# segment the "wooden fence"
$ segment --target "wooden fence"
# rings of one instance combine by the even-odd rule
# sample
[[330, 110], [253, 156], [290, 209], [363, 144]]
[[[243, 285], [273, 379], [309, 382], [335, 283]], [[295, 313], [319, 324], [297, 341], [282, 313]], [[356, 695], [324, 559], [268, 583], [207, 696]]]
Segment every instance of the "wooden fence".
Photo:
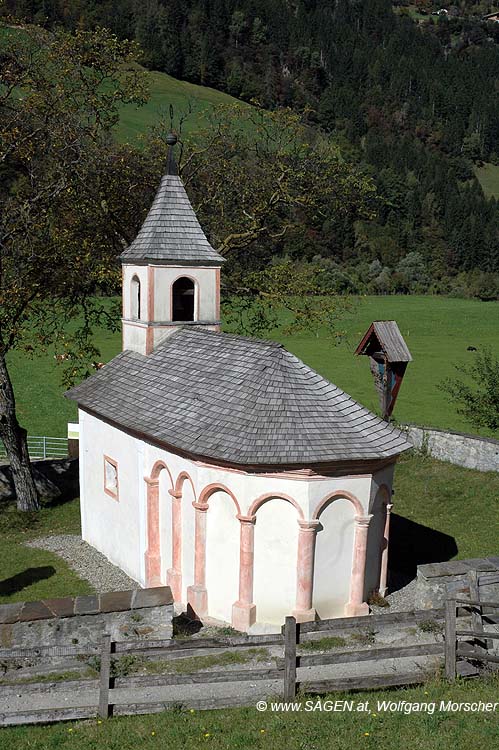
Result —
[[[0, 660], [38, 657], [41, 661], [52, 658], [92, 657], [100, 673], [98, 679], [82, 679], [51, 682], [49, 673], [42, 681], [0, 686], [0, 725], [47, 722], [156, 712], [181, 706], [197, 709], [255, 705], [257, 699], [271, 695], [293, 701], [299, 688], [312, 695], [339, 690], [379, 688], [421, 683], [428, 677], [423, 669], [398, 666], [387, 674], [367, 669], [363, 675], [346, 677], [324, 676], [324, 666], [429, 656], [445, 657], [450, 680], [456, 673], [456, 657], [463, 655], [459, 648], [451, 650], [451, 644], [466, 631], [456, 628], [456, 610], [476, 607], [476, 600], [451, 600], [444, 609], [376, 615], [356, 618], [343, 618], [298, 624], [293, 617], [287, 617], [281, 633], [271, 635], [114, 642], [106, 634], [99, 645], [56, 646], [33, 649], [0, 649]], [[187, 658], [247, 651], [261, 647], [273, 649], [275, 654], [268, 658], [274, 665], [240, 667], [236, 664], [179, 672], [165, 670], [157, 674], [121, 675], [113, 666], [127, 655], [168, 664]], [[380, 646], [365, 643], [354, 648], [322, 647], [319, 642], [315, 651], [310, 648], [311, 643], [350, 632], [356, 634], [396, 626], [413, 626], [427, 621], [436, 623], [446, 630], [446, 640], [400, 646]], [[201, 684], [206, 687], [202, 697], [176, 699], [168, 687]], [[468, 637], [486, 638], [497, 637], [474, 626]], [[15, 696], [20, 694], [24, 697], [30, 695], [29, 706], [15, 706]], [[42, 696], [49, 696], [49, 702], [58, 696], [64, 707], [50, 707]], [[306, 681], [300, 683], [299, 670], [307, 666]], [[225, 694], [218, 694], [215, 685], [225, 685]], [[250, 694], [243, 684], [255, 690]], [[480, 602], [480, 606], [492, 606], [486, 602]], [[455, 666], [451, 675], [450, 663]]]
[[[444, 657], [443, 641], [405, 646], [373, 647], [371, 643], [348, 648], [334, 648], [322, 653], [309, 651], [306, 644], [343, 633], [359, 634], [394, 626], [410, 626], [431, 619], [444, 625], [444, 610], [440, 609], [421, 612], [396, 613], [355, 618], [338, 618], [299, 625], [293, 617], [287, 618], [280, 634], [253, 636], [238, 636], [176, 640], [128, 641], [114, 642], [106, 634], [100, 644], [46, 647], [35, 649], [0, 649], [0, 660], [38, 657], [42, 661], [52, 658], [92, 657], [100, 672], [99, 679], [73, 680], [52, 683], [48, 674], [39, 682], [0, 686], [0, 696], [8, 703], [8, 697], [18, 694], [33, 696], [28, 708], [16, 707], [14, 699], [9, 710], [0, 708], [0, 725], [54, 721], [93, 717], [157, 712], [183, 704], [190, 708], [214, 708], [238, 705], [254, 705], [257, 699], [269, 695], [283, 696], [285, 700], [293, 699], [300, 684], [296, 673], [299, 668], [308, 666], [307, 683], [300, 686], [310, 694], [336, 690], [363, 689], [410, 684], [424, 681], [425, 675], [421, 670], [407, 671], [395, 670], [389, 674], [367, 674], [362, 676], [321, 679], [314, 667], [433, 655]], [[168, 663], [192, 657], [239, 652], [243, 653], [263, 647], [272, 648], [275, 654], [268, 659], [273, 665], [240, 667], [235, 664], [228, 668], [222, 666], [185, 673], [177, 673], [166, 670], [158, 674], [117, 676], [113, 664], [125, 656], [139, 656], [148, 660], [164, 660]], [[161, 697], [159, 688], [198, 684], [206, 686], [203, 699], [175, 700], [171, 697]], [[51, 708], [39, 701], [43, 695], [53, 697], [62, 694], [64, 707]], [[229, 684], [231, 689], [218, 696], [215, 685]], [[244, 689], [244, 683], [255, 690], [250, 696]], [[82, 694], [87, 696], [86, 705], [82, 705]]]
[[[484, 631], [484, 621], [496, 625], [498, 618], [484, 612], [483, 608], [499, 610], [499, 602], [482, 601], [480, 597], [479, 580], [476, 571], [469, 571], [468, 576], [470, 599], [452, 598], [447, 599], [445, 610], [445, 670], [446, 678], [452, 681], [456, 678], [457, 664], [460, 657], [473, 662], [480, 662], [499, 663], [499, 655], [490, 653], [490, 643], [499, 637], [499, 632]], [[457, 614], [459, 609], [471, 612], [471, 630], [463, 630], [457, 629]], [[472, 643], [459, 641], [458, 638], [465, 638]]]

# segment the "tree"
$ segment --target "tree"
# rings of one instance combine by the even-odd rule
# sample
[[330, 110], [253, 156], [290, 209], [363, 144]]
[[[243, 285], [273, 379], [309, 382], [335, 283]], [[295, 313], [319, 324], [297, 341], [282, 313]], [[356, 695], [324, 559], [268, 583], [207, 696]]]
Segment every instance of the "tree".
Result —
[[[79, 238], [74, 230], [81, 210], [90, 203], [94, 222], [105, 210], [98, 192], [91, 193], [96, 164], [100, 162], [110, 132], [118, 117], [118, 105], [123, 102], [142, 102], [145, 95], [141, 74], [131, 66], [138, 53], [133, 43], [121, 42], [104, 30], [77, 32], [71, 36], [63, 32], [49, 33], [31, 26], [25, 30], [3, 28], [0, 37], [0, 75], [3, 84], [0, 90], [0, 167], [2, 175], [0, 234], [0, 435], [10, 461], [18, 508], [22, 510], [37, 510], [39, 503], [29, 461], [25, 431], [18, 423], [13, 389], [8, 370], [7, 354], [14, 349], [29, 351], [55, 343], [64, 345], [65, 357], [96, 355], [91, 343], [92, 324], [109, 316], [107, 305], [90, 297], [90, 293], [112, 286], [115, 262], [112, 242], [104, 254], [99, 243], [94, 247], [88, 235]], [[68, 333], [68, 323], [72, 321], [72, 333]]]
[[463, 415], [474, 427], [484, 427], [494, 431], [499, 431], [499, 358], [493, 354], [491, 350], [487, 348], [477, 352], [473, 355], [476, 359], [472, 365], [456, 366], [456, 370], [464, 377], [445, 380], [439, 387], [445, 392], [456, 406], [457, 413]]
[[340, 216], [349, 216], [352, 221], [357, 218], [373, 218], [375, 211], [375, 187], [373, 181], [362, 171], [341, 157], [337, 148], [328, 140], [304, 125], [301, 117], [287, 108], [271, 112], [237, 105], [222, 106], [213, 111], [209, 128], [186, 141], [186, 156], [181, 167], [185, 185], [194, 187], [197, 209], [205, 223], [213, 227], [213, 242], [221, 254], [242, 258], [254, 243], [289, 241], [291, 237], [300, 237], [312, 228], [319, 230], [324, 223]]
[[[204, 228], [208, 229], [211, 242], [227, 260], [223, 267], [222, 289], [225, 317], [232, 329], [243, 334], [263, 335], [284, 322], [288, 330], [324, 331], [334, 341], [338, 335], [338, 321], [346, 302], [338, 297], [338, 280], [320, 261], [304, 262], [303, 248], [313, 234], [318, 238], [329, 224], [343, 217], [373, 217], [375, 205], [375, 189], [372, 180], [350, 163], [342, 159], [334, 146], [304, 125], [300, 117], [289, 110], [268, 111], [234, 105], [218, 107], [212, 114], [210, 128], [183, 141], [179, 170]], [[164, 128], [160, 127], [154, 134], [148, 150], [157, 154]], [[289, 260], [293, 247], [297, 247], [296, 260]]]

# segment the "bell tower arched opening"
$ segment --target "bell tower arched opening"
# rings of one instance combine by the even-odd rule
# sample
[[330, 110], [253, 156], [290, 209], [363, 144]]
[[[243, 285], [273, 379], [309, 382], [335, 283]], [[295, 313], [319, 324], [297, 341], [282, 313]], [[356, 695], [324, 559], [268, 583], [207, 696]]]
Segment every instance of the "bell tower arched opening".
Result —
[[137, 275], [134, 275], [131, 281], [131, 288], [130, 292], [131, 304], [131, 318], [134, 320], [141, 320], [141, 288], [140, 281]]
[[180, 277], [172, 284], [172, 320], [175, 322], [181, 321], [186, 322], [195, 320], [195, 284], [193, 280], [187, 277]]

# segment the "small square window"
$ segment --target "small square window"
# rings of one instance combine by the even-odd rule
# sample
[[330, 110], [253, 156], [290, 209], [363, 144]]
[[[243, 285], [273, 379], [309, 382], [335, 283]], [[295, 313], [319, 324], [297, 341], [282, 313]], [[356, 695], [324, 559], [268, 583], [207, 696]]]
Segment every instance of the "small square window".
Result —
[[104, 491], [109, 495], [115, 499], [118, 499], [119, 490], [118, 477], [118, 465], [116, 461], [104, 455]]

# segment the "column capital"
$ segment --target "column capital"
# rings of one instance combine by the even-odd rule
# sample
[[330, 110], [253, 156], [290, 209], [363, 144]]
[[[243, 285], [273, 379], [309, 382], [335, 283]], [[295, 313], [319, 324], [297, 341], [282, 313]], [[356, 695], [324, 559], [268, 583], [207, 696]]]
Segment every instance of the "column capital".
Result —
[[391, 511], [393, 507], [393, 503], [388, 503], [385, 505], [387, 514], [389, 514]]
[[200, 503], [196, 501], [195, 500], [192, 504], [192, 505], [195, 509], [201, 512], [207, 512], [209, 507], [208, 504], [204, 503]]
[[254, 525], [256, 522], [256, 515], [246, 516], [242, 514], [240, 514], [235, 517], [240, 521], [241, 524], [249, 524]]
[[144, 479], [145, 483], [150, 487], [155, 488], [155, 487], [159, 487], [159, 478], [155, 479], [145, 476]]
[[308, 520], [303, 520], [299, 519], [298, 523], [300, 530], [306, 531], [310, 531], [315, 532], [320, 525], [320, 521], [316, 519]]
[[373, 518], [373, 514], [369, 514], [365, 516], [356, 515], [355, 518], [355, 524], [357, 527], [364, 528], [368, 528], [371, 520]]
[[179, 499], [182, 497], [182, 493], [173, 489], [169, 489], [168, 492], [172, 498]]

